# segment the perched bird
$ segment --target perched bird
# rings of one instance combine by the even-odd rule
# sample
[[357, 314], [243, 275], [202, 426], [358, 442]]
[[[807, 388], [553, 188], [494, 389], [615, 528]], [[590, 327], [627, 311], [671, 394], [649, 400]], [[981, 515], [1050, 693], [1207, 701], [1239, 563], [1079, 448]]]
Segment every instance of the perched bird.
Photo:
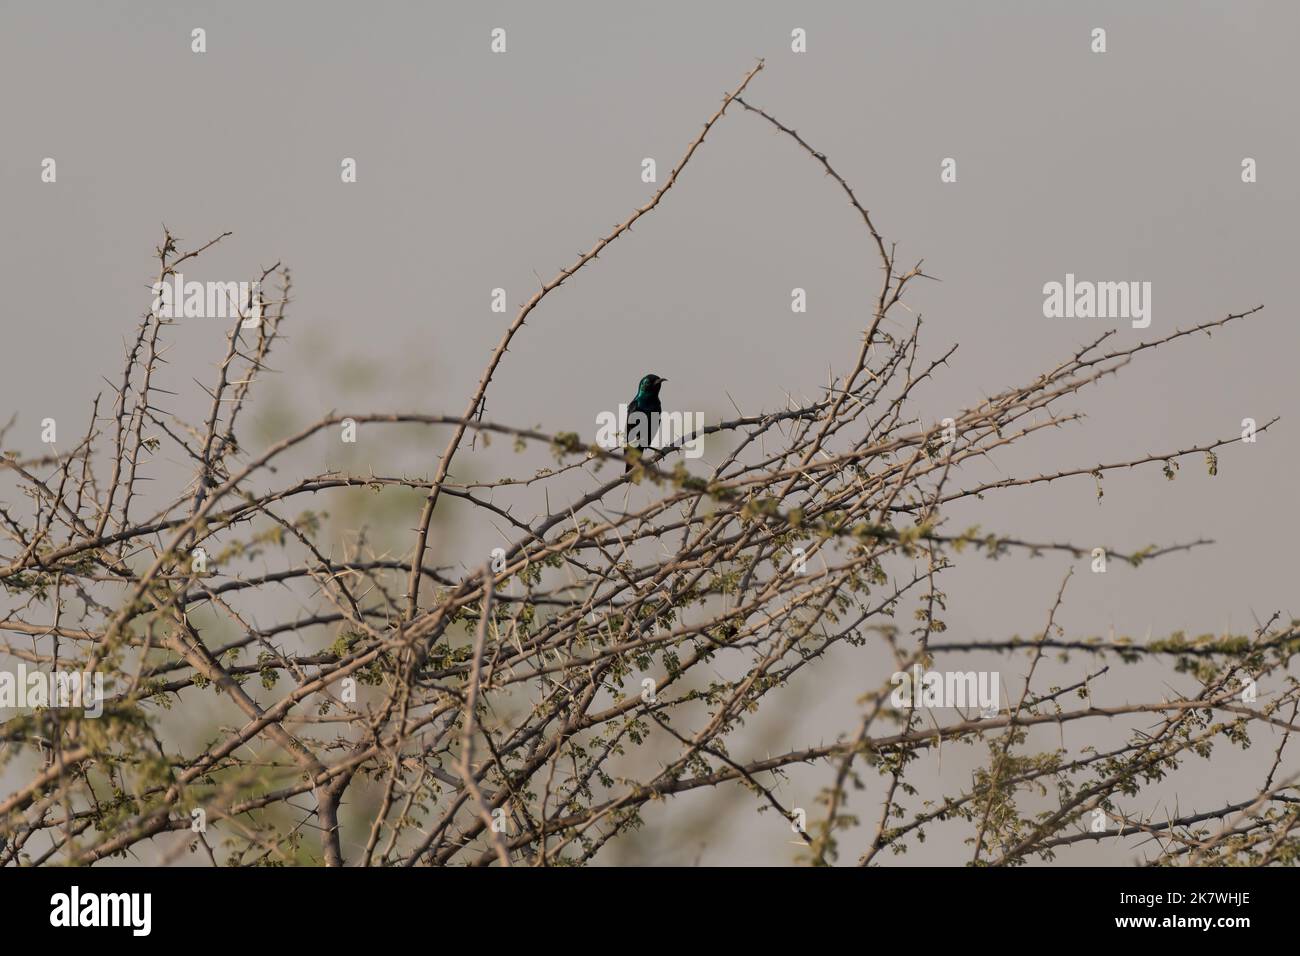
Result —
[[[640, 380], [636, 395], [628, 406], [627, 421], [627, 435], [629, 444], [644, 453], [659, 427], [660, 414], [662, 410], [659, 394], [662, 383], [668, 380], [653, 374], [647, 374]], [[625, 473], [631, 470], [632, 465], [629, 461], [625, 466]]]

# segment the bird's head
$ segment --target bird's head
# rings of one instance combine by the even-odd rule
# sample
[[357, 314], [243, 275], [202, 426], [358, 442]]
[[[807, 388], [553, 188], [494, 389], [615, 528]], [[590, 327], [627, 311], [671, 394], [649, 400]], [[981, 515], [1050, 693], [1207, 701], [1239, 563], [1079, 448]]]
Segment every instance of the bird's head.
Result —
[[644, 376], [640, 381], [638, 388], [638, 394], [645, 396], [658, 396], [660, 390], [661, 384], [667, 380], [652, 373]]

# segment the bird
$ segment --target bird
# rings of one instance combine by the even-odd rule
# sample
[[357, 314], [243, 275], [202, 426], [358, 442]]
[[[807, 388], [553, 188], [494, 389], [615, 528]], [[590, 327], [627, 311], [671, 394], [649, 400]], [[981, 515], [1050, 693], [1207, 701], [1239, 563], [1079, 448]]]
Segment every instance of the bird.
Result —
[[[662, 383], [668, 380], [652, 373], [642, 377], [638, 385], [637, 393], [628, 406], [627, 423], [629, 444], [643, 453], [658, 430], [661, 410], [660, 391]], [[625, 474], [633, 468], [630, 461], [625, 464]]]

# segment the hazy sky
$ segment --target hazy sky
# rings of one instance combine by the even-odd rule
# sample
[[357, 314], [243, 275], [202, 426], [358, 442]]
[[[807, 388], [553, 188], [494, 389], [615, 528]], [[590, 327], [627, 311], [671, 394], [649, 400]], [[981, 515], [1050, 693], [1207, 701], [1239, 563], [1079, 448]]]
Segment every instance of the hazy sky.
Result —
[[[656, 189], [640, 180], [642, 158], [656, 158], [661, 181], [727, 91], [763, 56], [767, 61], [746, 96], [798, 130], [847, 178], [901, 258], [943, 281], [915, 286], [909, 305], [925, 315], [927, 355], [961, 343], [949, 370], [920, 396], [921, 411], [938, 419], [1039, 371], [1116, 324], [1125, 343], [1265, 304], [1253, 319], [1138, 359], [1118, 380], [1069, 404], [1089, 417], [998, 462], [1010, 474], [1116, 461], [1235, 435], [1243, 418], [1283, 419], [1255, 444], [1223, 450], [1215, 479], [1195, 457], [1170, 484], [1157, 466], [1109, 478], [1100, 503], [1088, 477], [983, 503], [975, 521], [1004, 533], [1132, 548], [1204, 537], [1217, 544], [1131, 570], [1074, 575], [1060, 621], [1074, 634], [1241, 630], [1277, 610], [1295, 613], [1297, 346], [1294, 294], [1300, 141], [1295, 115], [1300, 7], [1289, 3], [392, 3], [0, 3], [0, 7], [0, 84], [4, 101], [0, 171], [0, 272], [5, 290], [0, 419], [20, 413], [10, 444], [34, 450], [42, 417], [84, 423], [93, 396], [121, 373], [123, 341], [146, 308], [163, 221], [188, 246], [234, 231], [186, 277], [236, 280], [280, 259], [294, 269], [296, 299], [274, 393], [310, 418], [337, 406], [459, 414], [508, 318], [488, 310], [492, 288], [506, 288], [511, 310]], [[733, 107], [659, 208], [535, 312], [508, 355], [488, 399], [492, 420], [592, 433], [597, 412], [627, 400], [645, 371], [669, 377], [664, 405], [719, 415], [781, 406], [788, 394], [809, 397], [852, 360], [879, 281], [871, 241], [832, 180], [764, 121]], [[1068, 560], [978, 562], [949, 580], [949, 637], [964, 640], [1040, 630]], [[1152, 324], [1043, 317], [1043, 283], [1078, 278], [1152, 283]], [[794, 852], [781, 820], [739, 799], [703, 853], [704, 861], [783, 862]], [[857, 679], [851, 657], [773, 737], [772, 748], [852, 725], [854, 698], [879, 677]], [[202, 321], [175, 326], [168, 374], [180, 409], [196, 408], [227, 329]], [[1181, 805], [1207, 807], [1228, 785], [1234, 757], [1224, 751]], [[342, 360], [375, 362], [386, 373], [345, 393], [337, 375]], [[655, 843], [652, 813], [645, 850], [652, 862], [692, 861], [697, 848]], [[1160, 693], [1127, 670], [1103, 690], [1116, 700]], [[930, 844], [910, 862], [966, 859], [966, 849]], [[1117, 849], [1084, 848], [1078, 862], [1130, 859]], [[791, 288], [807, 289], [808, 313], [790, 313]], [[828, 779], [821, 771], [792, 781], [812, 794]], [[342, 158], [356, 158], [358, 182], [340, 182]], [[489, 51], [492, 28], [507, 30], [507, 53]], [[807, 30], [807, 53], [790, 51], [791, 29]], [[207, 53], [190, 52], [194, 27], [206, 29]], [[1107, 53], [1090, 52], [1094, 27], [1106, 29]], [[43, 158], [57, 160], [57, 183], [41, 182]], [[940, 163], [955, 158], [957, 182], [940, 182]], [[1244, 157], [1257, 161], [1258, 182], [1242, 183]], [[1024, 663], [999, 658], [1007, 682]]]

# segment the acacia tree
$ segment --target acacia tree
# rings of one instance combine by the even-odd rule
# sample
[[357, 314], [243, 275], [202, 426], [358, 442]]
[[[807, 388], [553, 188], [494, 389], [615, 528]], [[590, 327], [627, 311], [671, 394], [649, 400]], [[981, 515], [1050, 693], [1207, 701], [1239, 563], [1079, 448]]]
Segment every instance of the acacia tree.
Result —
[[[1147, 466], [1172, 472], [1187, 457], [1216, 459], [1239, 435], [1138, 458], [964, 484], [965, 467], [1080, 417], [1062, 407], [1087, 385], [1107, 381], [1141, 353], [1248, 318], [1258, 307], [1124, 348], [1108, 332], [1051, 367], [936, 424], [916, 417], [914, 396], [954, 353], [923, 354], [919, 317], [897, 336], [881, 328], [924, 271], [902, 267], [845, 178], [801, 135], [743, 97], [761, 62], [725, 98], [653, 197], [530, 297], [504, 332], [462, 414], [334, 412], [256, 451], [238, 437], [292, 300], [289, 271], [275, 265], [261, 276], [281, 286], [259, 323], [233, 322], [204, 419], [188, 423], [163, 411], [158, 372], [168, 323], [152, 312], [142, 317], [111, 399], [96, 399], [85, 434], [72, 450], [3, 457], [12, 486], [0, 512], [7, 548], [0, 557], [5, 665], [106, 674], [102, 715], [65, 707], [36, 708], [0, 726], [7, 778], [17, 783], [0, 801], [0, 863], [91, 863], [156, 847], [151, 862], [199, 851], [216, 864], [581, 864], [640, 825], [648, 806], [689, 791], [737, 786], [794, 823], [809, 861], [874, 863], [907, 849], [936, 828], [980, 866], [1047, 860], [1074, 843], [1149, 835], [1149, 863], [1286, 863], [1296, 858], [1297, 776], [1284, 760], [1300, 699], [1287, 667], [1298, 646], [1294, 625], [1275, 616], [1243, 636], [1146, 640], [1073, 638], [1055, 623], [1066, 583], [1036, 636], [987, 643], [944, 640], [942, 581], [979, 556], [1058, 554], [1090, 561], [1095, 544], [1027, 540], [949, 524], [950, 505], [1038, 484]], [[573, 431], [544, 432], [485, 420], [485, 397], [510, 348], [543, 301], [659, 205], [728, 109], [769, 125], [830, 178], [867, 231], [881, 274], [855, 358], [817, 401], [720, 422], [705, 429], [729, 449], [715, 465], [684, 460], [681, 441], [643, 453], [598, 447]], [[860, 721], [833, 740], [761, 756], [746, 750], [745, 718], [780, 708], [795, 674], [826, 667], [829, 651], [886, 647], [900, 674], [974, 652], [1028, 661], [1027, 679], [993, 709], [940, 722], [916, 700], [898, 707], [888, 672], [860, 697]], [[1174, 818], [1139, 809], [1149, 787], [1220, 744], [1246, 746], [1257, 729], [1279, 738], [1264, 778], [1214, 810]], [[388, 476], [377, 459], [366, 473], [291, 471], [292, 452], [347, 428], [397, 425], [449, 436], [426, 476]], [[357, 488], [424, 496], [409, 551], [391, 556], [354, 534], [341, 555], [305, 502]], [[451, 499], [508, 528], [513, 539], [493, 555], [460, 555], [461, 576], [426, 563], [439, 505]], [[1106, 708], [1092, 704], [1088, 685], [1115, 663], [1161, 664], [1190, 691]], [[453, 465], [494, 436], [554, 455], [554, 466], [484, 482], [457, 481]], [[951, 792], [922, 792], [907, 779], [913, 764], [945, 743], [986, 749], [977, 771]], [[1030, 748], [1035, 726], [1130, 720], [1128, 740], [1110, 749]], [[821, 802], [809, 811], [782, 798], [782, 772], [802, 764], [822, 768]], [[1072, 652], [1084, 665], [1071, 686], [1037, 687], [1035, 671], [1045, 656]], [[277, 587], [306, 584], [314, 606], [262, 622]], [[160, 282], [222, 238], [182, 254], [169, 233], [156, 251]], [[1200, 542], [1106, 552], [1135, 566]], [[165, 491], [162, 456], [183, 456], [193, 467]], [[181, 713], [221, 712], [199, 735], [181, 733]], [[548, 506], [527, 520], [514, 512], [542, 492]], [[1242, 693], [1267, 681], [1269, 694]]]

